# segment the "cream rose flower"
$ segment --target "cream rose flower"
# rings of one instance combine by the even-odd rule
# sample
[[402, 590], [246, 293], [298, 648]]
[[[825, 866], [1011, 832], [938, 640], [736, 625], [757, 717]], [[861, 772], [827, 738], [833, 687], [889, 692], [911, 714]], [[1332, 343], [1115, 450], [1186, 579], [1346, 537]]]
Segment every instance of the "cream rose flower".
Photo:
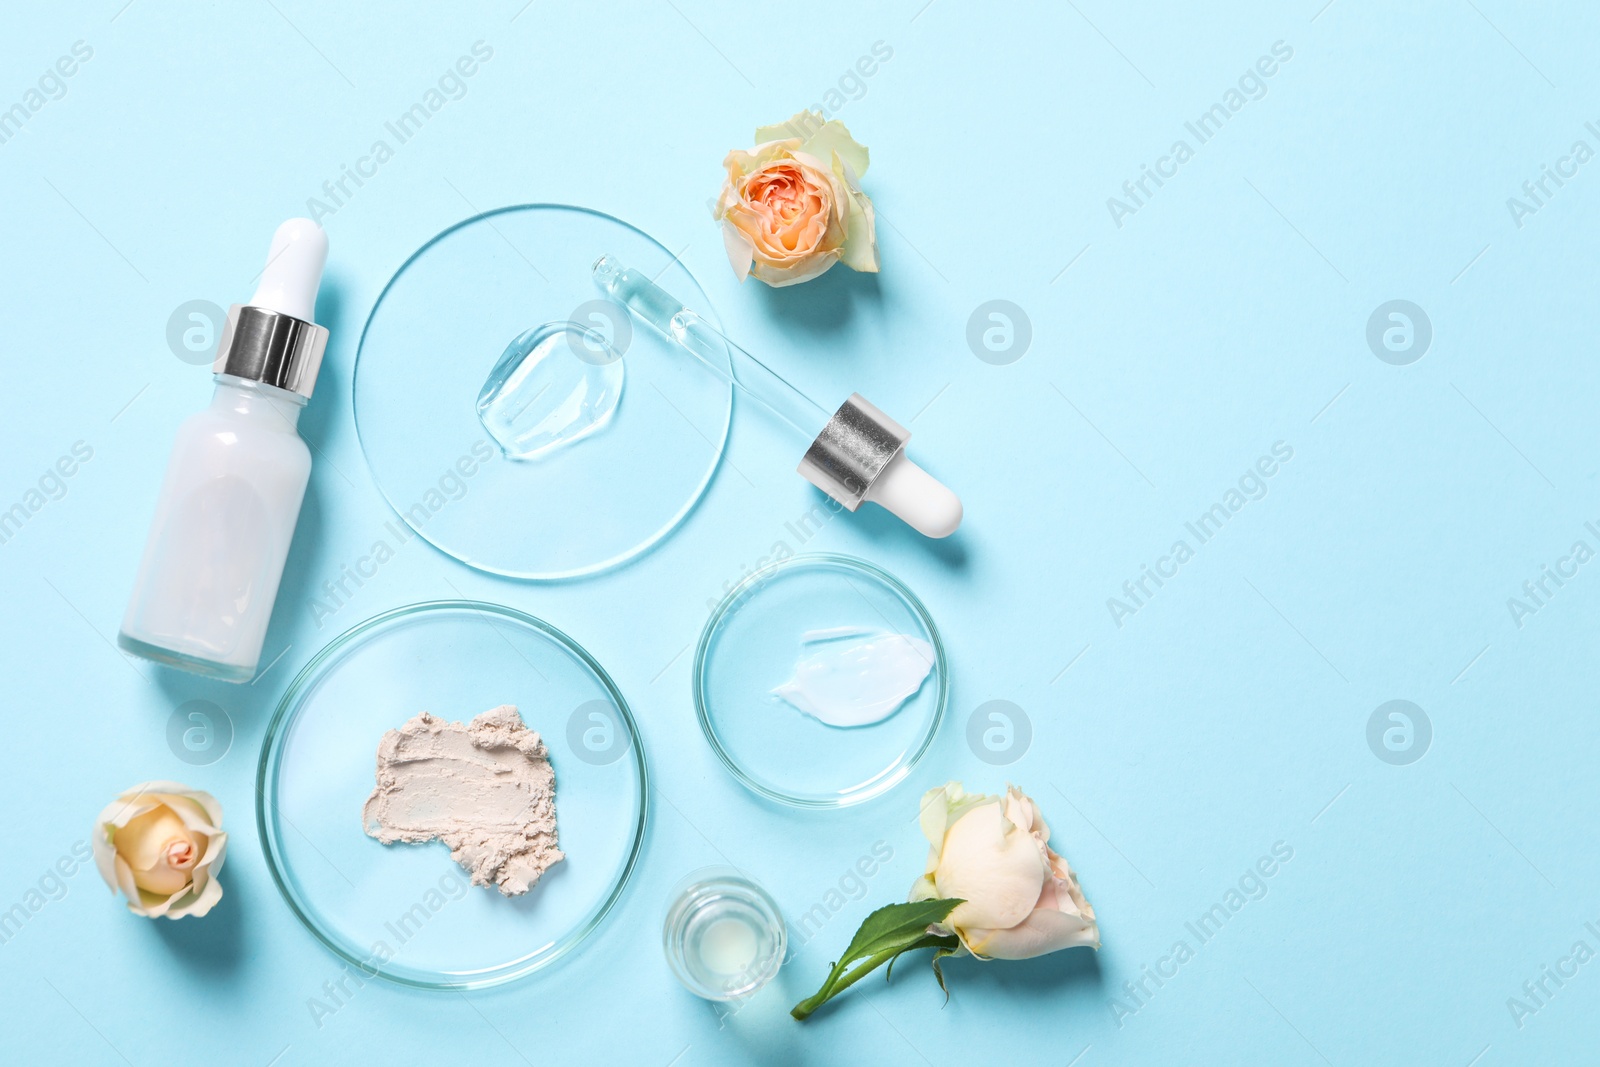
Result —
[[209, 794], [174, 782], [152, 781], [128, 789], [100, 813], [91, 843], [97, 867], [109, 887], [126, 895], [130, 912], [147, 917], [205, 916], [223, 895], [222, 887], [215, 877], [225, 860], [227, 836], [221, 829], [222, 806]]
[[1048, 848], [1050, 832], [1034, 800], [1010, 785], [1004, 797], [965, 793], [960, 783], [952, 782], [923, 795], [920, 824], [931, 845], [925, 875], [914, 884], [910, 900], [955, 899], [963, 900], [934, 931], [944, 934], [954, 933], [969, 952], [982, 959], [1024, 959], [1075, 946], [1099, 947], [1099, 934], [1093, 911], [1065, 859]]
[[866, 917], [816, 993], [794, 1005], [790, 1014], [799, 1021], [810, 1018], [820, 1007], [877, 968], [908, 953], [932, 949], [932, 969], [941, 989], [948, 991], [940, 960], [966, 952], [981, 960], [1020, 960], [1076, 946], [1100, 948], [1096, 918], [1065, 859], [1048, 848], [1050, 832], [1033, 800], [1009, 784], [1005, 796], [970, 795], [955, 781], [924, 794], [919, 824], [931, 845], [924, 875], [915, 882], [908, 901], [879, 908]]
[[824, 121], [820, 113], [803, 110], [784, 124], [758, 128], [753, 149], [731, 151], [723, 161], [728, 175], [712, 214], [721, 222], [729, 260], [741, 281], [751, 275], [772, 286], [787, 286], [815, 278], [839, 262], [859, 272], [878, 271], [873, 205], [858, 185], [869, 164], [869, 153], [838, 120]]

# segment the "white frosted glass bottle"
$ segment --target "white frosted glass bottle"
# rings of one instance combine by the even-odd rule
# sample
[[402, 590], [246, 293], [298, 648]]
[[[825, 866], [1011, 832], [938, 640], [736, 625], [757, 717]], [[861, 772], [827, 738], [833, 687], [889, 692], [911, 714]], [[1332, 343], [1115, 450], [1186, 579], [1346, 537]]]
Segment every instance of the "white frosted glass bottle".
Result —
[[213, 368], [216, 388], [209, 407], [186, 420], [179, 429], [132, 594], [117, 641], [124, 650], [164, 664], [234, 682], [249, 681], [257, 670], [271, 613], [311, 470], [311, 454], [297, 431], [298, 418], [313, 389], [328, 333], [313, 322], [314, 305], [327, 250], [326, 235], [313, 221], [293, 218], [277, 229], [258, 291], [248, 304], [231, 307]]

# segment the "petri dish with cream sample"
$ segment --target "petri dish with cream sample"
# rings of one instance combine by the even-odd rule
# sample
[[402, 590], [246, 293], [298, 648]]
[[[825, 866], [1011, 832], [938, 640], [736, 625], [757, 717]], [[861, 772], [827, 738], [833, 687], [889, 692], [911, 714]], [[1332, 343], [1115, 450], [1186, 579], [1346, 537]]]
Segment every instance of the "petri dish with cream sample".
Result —
[[945, 656], [935, 622], [915, 595], [895, 578], [864, 560], [838, 555], [804, 555], [781, 560], [751, 574], [726, 596], [707, 623], [697, 649], [693, 679], [697, 715], [708, 742], [730, 772], [749, 789], [772, 800], [805, 808], [840, 807], [877, 797], [904, 779], [930, 746], [945, 710], [948, 686]]
[[[271, 875], [296, 916], [363, 981], [376, 976], [432, 990], [481, 988], [521, 978], [569, 954], [584, 942], [617, 903], [639, 856], [646, 819], [647, 771], [633, 716], [610, 677], [577, 643], [547, 623], [508, 607], [469, 601], [441, 601], [398, 608], [358, 624], [318, 653], [289, 687], [268, 728], [258, 769], [258, 828]], [[520, 757], [540, 822], [521, 853], [494, 844], [507, 830], [493, 794], [512, 788], [503, 770]], [[428, 792], [415, 771], [459, 757], [449, 774], [470, 788], [488, 783], [474, 798], [486, 824], [435, 828], [455, 800]]]

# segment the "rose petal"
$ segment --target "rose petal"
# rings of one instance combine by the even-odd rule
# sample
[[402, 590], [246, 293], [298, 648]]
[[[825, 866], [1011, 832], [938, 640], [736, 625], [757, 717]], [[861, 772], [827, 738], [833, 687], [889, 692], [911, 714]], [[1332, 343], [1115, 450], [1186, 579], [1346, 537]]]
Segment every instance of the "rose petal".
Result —
[[920, 829], [935, 851], [941, 847], [949, 827], [968, 811], [993, 798], [980, 794], [967, 794], [959, 782], [950, 782], [945, 785], [926, 792], [921, 801], [919, 820]]
[[794, 142], [790, 147], [797, 147], [811, 136], [813, 132], [825, 125], [825, 121], [821, 113], [809, 110], [802, 110], [783, 123], [756, 128], [754, 139], [760, 147], [775, 142], [783, 143]]
[[799, 140], [793, 149], [829, 160], [836, 152], [859, 174], [866, 173], [870, 157], [867, 149], [854, 140], [845, 124], [838, 120], [825, 120], [819, 112], [807, 110], [796, 114], [785, 123], [757, 128], [754, 139], [763, 146], [774, 141]]
[[1082, 915], [1091, 923], [1095, 921], [1095, 912], [1082, 891], [1075, 873], [1070, 868], [1064, 858], [1052, 852], [1048, 852], [1053, 877], [1051, 881], [1056, 894], [1052, 904], [1061, 912], [1075, 912]]
[[115, 861], [115, 849], [111, 842], [110, 828], [103, 822], [97, 822], [91, 838], [91, 850], [97, 869], [106, 885], [114, 892], [118, 889]]
[[836, 251], [809, 258], [790, 265], [782, 266], [769, 262], [756, 261], [751, 271], [752, 275], [774, 287], [782, 287], [810, 280], [826, 272], [840, 259]]
[[196, 839], [172, 810], [164, 805], [155, 808], [117, 830], [112, 839], [118, 855], [123, 857], [136, 872], [148, 871], [161, 863], [167, 844], [176, 839], [195, 845]]
[[1034, 840], [1004, 817], [999, 797], [991, 797], [959, 818], [947, 831], [934, 879], [941, 896], [965, 900], [950, 915], [948, 924], [960, 928], [982, 927], [1000, 929], [1017, 925], [1028, 915], [1039, 898], [1047, 871]]
[[137, 901], [139, 897], [139, 891], [134, 878], [133, 870], [125, 860], [118, 856], [114, 859], [114, 887], [122, 892], [129, 901]]
[[879, 270], [879, 259], [876, 245], [874, 208], [867, 198], [852, 192], [847, 196], [849, 208], [846, 224], [846, 236], [841, 249], [841, 257], [846, 266], [859, 272], [874, 273]]
[[1035, 833], [1044, 841], [1049, 841], [1050, 831], [1037, 804], [1023, 792], [1008, 783], [1006, 796], [1007, 816], [1016, 824], [1026, 830]]
[[1100, 945], [1098, 929], [1093, 921], [1080, 915], [1048, 910], [1039, 910], [1031, 913], [1021, 922], [1005, 929], [969, 928], [965, 930], [964, 942], [975, 955], [994, 959], [1015, 960], [1026, 959], [1071, 947], [1085, 946], [1098, 949]]
[[220, 825], [220, 814], [215, 818], [197, 798], [163, 793], [161, 797], [163, 804], [174, 813], [188, 829], [197, 834], [203, 835], [217, 832]]
[[168, 913], [170, 918], [176, 919], [187, 916], [202, 917], [208, 913], [223, 896], [223, 888], [217, 880], [211, 878], [191, 901], [184, 902], [180, 907], [175, 907]]
[[870, 160], [868, 149], [854, 140], [844, 123], [838, 120], [831, 120], [805, 141], [799, 150], [827, 160], [837, 156], [858, 176], [866, 173]]
[[228, 838], [227, 832], [218, 831], [207, 839], [206, 846], [196, 866], [196, 871], [215, 871], [220, 869], [226, 857]]
[[102, 825], [113, 827], [120, 827], [135, 818], [161, 805], [152, 795], [130, 792], [120, 797], [104, 808], [97, 822]]

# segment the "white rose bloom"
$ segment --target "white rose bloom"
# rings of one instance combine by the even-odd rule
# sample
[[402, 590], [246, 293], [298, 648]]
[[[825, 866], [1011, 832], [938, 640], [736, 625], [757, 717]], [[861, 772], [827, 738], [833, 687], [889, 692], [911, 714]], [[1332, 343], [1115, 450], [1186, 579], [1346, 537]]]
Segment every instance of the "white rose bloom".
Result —
[[954, 933], [969, 952], [982, 959], [1024, 959], [1079, 945], [1099, 949], [1099, 933], [1094, 914], [1066, 860], [1048, 847], [1050, 832], [1034, 800], [1010, 785], [1004, 797], [965, 793], [960, 783], [953, 782], [924, 794], [920, 824], [931, 845], [925, 875], [914, 884], [910, 900], [959, 898], [963, 901], [935, 931], [942, 934]]
[[225, 860], [227, 836], [220, 828], [223, 813], [220, 804], [208, 793], [172, 782], [152, 781], [128, 789], [100, 813], [91, 843], [97, 867], [109, 887], [127, 896], [129, 911], [142, 916], [176, 918], [205, 915], [222, 897], [222, 887], [215, 877]]

